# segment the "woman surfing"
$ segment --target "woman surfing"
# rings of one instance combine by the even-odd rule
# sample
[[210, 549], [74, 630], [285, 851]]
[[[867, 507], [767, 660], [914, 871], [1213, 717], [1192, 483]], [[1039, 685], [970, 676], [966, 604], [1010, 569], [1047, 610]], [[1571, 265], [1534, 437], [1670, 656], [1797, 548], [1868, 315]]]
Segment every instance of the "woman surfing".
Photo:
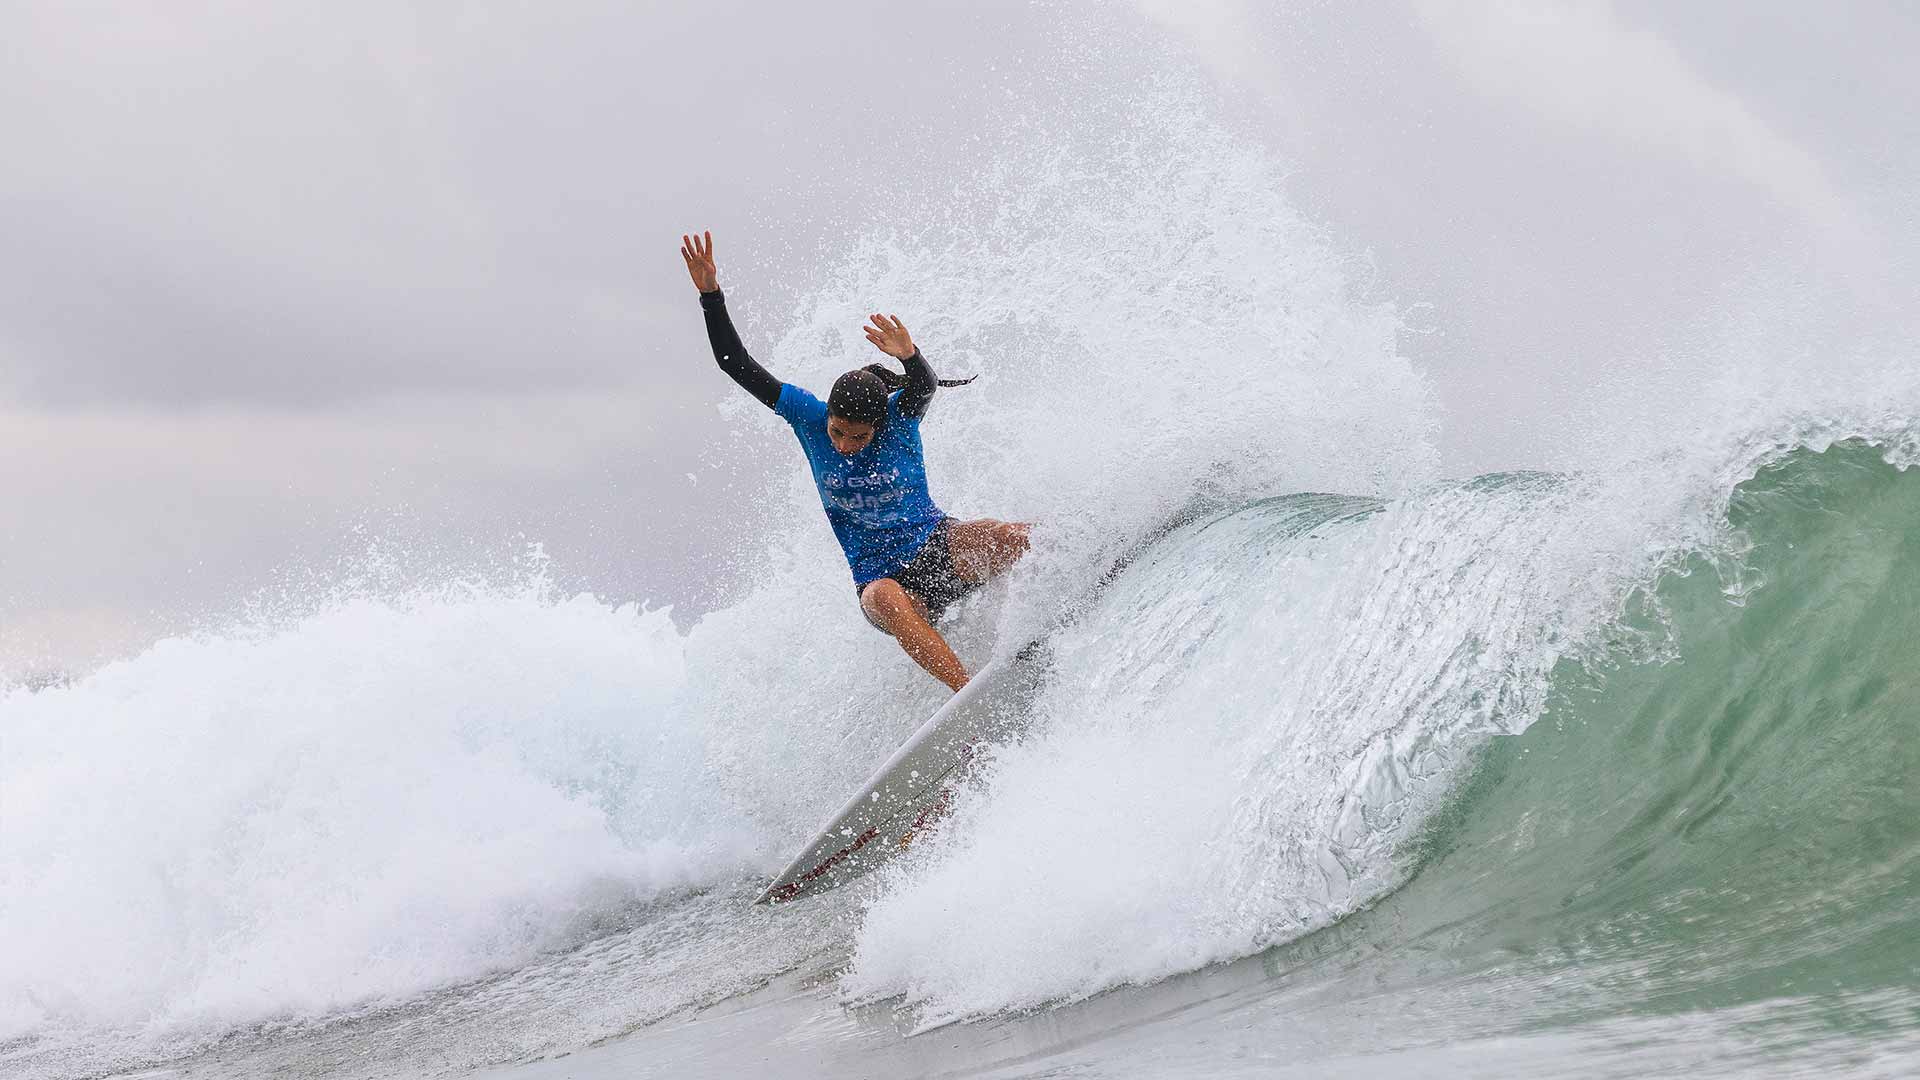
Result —
[[790, 425], [807, 459], [826, 514], [850, 567], [860, 607], [871, 624], [894, 637], [913, 661], [956, 692], [968, 682], [968, 673], [933, 623], [946, 608], [1016, 562], [1028, 550], [1030, 525], [986, 519], [956, 521], [942, 512], [929, 495], [919, 427], [932, 398], [941, 383], [897, 317], [875, 313], [864, 328], [869, 342], [904, 365], [904, 376], [879, 363], [844, 373], [834, 383], [825, 402], [803, 388], [780, 381], [749, 355], [731, 322], [718, 281], [711, 232], [683, 237], [682, 254], [700, 297], [711, 347], [720, 370]]

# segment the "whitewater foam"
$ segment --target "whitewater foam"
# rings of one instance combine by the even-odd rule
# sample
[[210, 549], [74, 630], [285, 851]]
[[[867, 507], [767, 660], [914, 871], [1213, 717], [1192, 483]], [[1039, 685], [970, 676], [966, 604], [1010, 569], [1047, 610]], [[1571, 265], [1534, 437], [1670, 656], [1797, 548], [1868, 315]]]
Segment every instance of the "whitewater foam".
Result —
[[576, 937], [591, 921], [646, 897], [736, 869], [755, 851], [752, 836], [734, 830], [702, 789], [703, 748], [677, 707], [685, 673], [681, 639], [665, 612], [553, 598], [536, 585], [505, 593], [475, 588], [395, 600], [356, 599], [281, 627], [166, 641], [65, 688], [9, 692], [0, 703], [8, 751], [0, 768], [0, 950], [0, 1016], [6, 1032], [136, 1026], [213, 1030], [275, 1016], [316, 1014], [375, 998], [394, 998], [518, 963]]

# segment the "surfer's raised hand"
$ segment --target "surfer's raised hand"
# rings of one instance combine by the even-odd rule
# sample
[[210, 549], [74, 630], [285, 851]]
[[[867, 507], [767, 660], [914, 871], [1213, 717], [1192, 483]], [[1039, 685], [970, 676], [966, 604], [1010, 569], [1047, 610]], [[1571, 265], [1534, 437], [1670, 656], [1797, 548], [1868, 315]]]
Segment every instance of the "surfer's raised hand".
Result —
[[718, 290], [717, 269], [713, 255], [713, 244], [710, 231], [693, 236], [683, 235], [682, 254], [693, 282], [702, 294]]
[[907, 330], [896, 317], [877, 313], [869, 317], [872, 325], [864, 327], [868, 340], [885, 353], [903, 361], [914, 355], [916, 349]]

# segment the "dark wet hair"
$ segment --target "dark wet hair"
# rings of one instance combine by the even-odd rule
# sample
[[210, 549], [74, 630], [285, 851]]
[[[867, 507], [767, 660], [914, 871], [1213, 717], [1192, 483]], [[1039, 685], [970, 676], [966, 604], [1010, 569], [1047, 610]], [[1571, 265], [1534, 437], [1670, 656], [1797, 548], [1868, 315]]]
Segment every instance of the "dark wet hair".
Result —
[[[904, 388], [908, 377], [877, 362], [843, 374], [834, 383], [827, 401], [828, 414], [850, 421], [868, 424], [878, 428], [886, 419], [888, 398], [893, 391]], [[974, 377], [954, 380], [936, 380], [939, 387], [958, 387], [972, 382]]]
[[891, 391], [888, 381], [871, 370], [865, 368], [847, 372], [839, 377], [832, 386], [827, 403], [828, 414], [850, 421], [879, 427], [886, 418], [888, 397]]

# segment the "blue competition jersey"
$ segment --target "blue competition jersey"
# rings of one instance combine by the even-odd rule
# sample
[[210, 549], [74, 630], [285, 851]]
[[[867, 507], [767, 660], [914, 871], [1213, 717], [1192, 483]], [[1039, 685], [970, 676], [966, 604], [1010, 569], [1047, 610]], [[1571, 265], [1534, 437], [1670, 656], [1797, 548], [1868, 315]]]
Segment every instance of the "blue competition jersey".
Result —
[[866, 447], [850, 457], [835, 450], [827, 433], [827, 405], [810, 392], [791, 384], [782, 384], [774, 411], [789, 423], [806, 454], [825, 512], [851, 568], [855, 584], [859, 587], [897, 571], [920, 550], [943, 515], [928, 493], [919, 427], [921, 419], [900, 413], [897, 392], [889, 397], [887, 419]]

